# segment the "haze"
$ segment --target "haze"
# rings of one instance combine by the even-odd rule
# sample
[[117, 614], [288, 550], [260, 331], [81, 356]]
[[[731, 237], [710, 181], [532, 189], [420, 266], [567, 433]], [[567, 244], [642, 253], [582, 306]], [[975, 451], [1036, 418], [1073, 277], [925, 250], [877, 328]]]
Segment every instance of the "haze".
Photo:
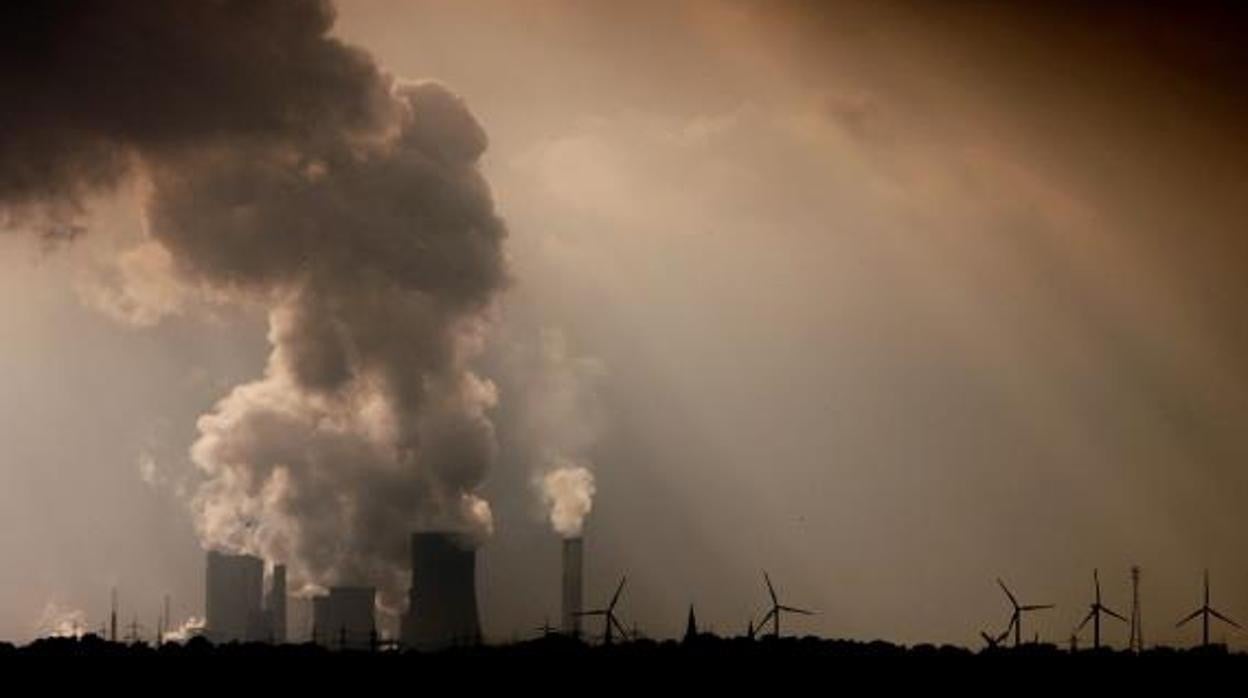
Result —
[[[593, 466], [597, 492], [585, 525], [587, 604], [610, 593], [621, 573], [630, 579], [620, 615], [652, 636], [676, 635], [692, 602], [704, 626], [735, 634], [764, 608], [763, 568], [791, 602], [820, 612], [790, 629], [838, 637], [975, 644], [980, 630], [1009, 619], [998, 575], [1029, 601], [1060, 605], [1027, 623], [1049, 641], [1064, 641], [1085, 610], [1097, 566], [1111, 606], [1126, 611], [1129, 565], [1143, 567], [1144, 634], [1148, 643], [1193, 641], [1173, 623], [1197, 605], [1202, 569], [1211, 569], [1215, 604], [1238, 621], [1248, 618], [1248, 468], [1248, 332], [1242, 307], [1248, 298], [1248, 151], [1241, 12], [1213, 10], [1188, 23], [1163, 13], [888, 3], [654, 2], [403, 2], [340, 0], [335, 32], [402, 78], [435, 78], [462, 96], [490, 137], [482, 168], [507, 227], [512, 280], [477, 372], [496, 381], [498, 458], [482, 490], [493, 507], [494, 533], [481, 552], [480, 595], [486, 637], [507, 641], [558, 617], [559, 548], [536, 484], [537, 433], [570, 445]], [[202, 614], [203, 554], [184, 500], [196, 476], [188, 455], [198, 420], [231, 388], [261, 373], [268, 350], [262, 309], [186, 298], [163, 283], [162, 259], [144, 247], [135, 184], [90, 199], [88, 232], [65, 244], [26, 234], [0, 235], [0, 638], [29, 639], [56, 614], [77, 609], [97, 628], [117, 585], [124, 612], [150, 624], [168, 592], [177, 618]], [[553, 384], [557, 400], [529, 399]]]

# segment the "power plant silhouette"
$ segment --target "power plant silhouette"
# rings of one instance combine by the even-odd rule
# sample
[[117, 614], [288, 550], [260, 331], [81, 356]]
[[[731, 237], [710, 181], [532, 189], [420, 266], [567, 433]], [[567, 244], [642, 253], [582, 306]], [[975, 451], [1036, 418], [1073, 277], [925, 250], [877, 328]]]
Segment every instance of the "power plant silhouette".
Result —
[[[304, 641], [329, 651], [413, 650], [422, 652], [482, 647], [483, 639], [476, 587], [476, 545], [471, 537], [447, 531], [414, 532], [410, 539], [411, 573], [407, 609], [398, 616], [398, 633], [386, 637], [378, 626], [378, 589], [365, 585], [335, 585], [310, 597], [288, 593], [286, 566], [251, 555], [207, 551], [205, 558], [204, 619], [202, 625], [173, 634], [169, 598], [166, 594], [154, 628], [156, 648], [166, 644], [171, 635], [180, 643], [193, 635], [215, 645], [277, 645]], [[560, 625], [543, 623], [539, 639], [561, 638], [578, 646], [649, 642], [635, 623], [630, 631], [617, 613], [628, 579], [623, 575], [603, 607], [583, 609], [584, 538], [575, 536], [560, 539]], [[1104, 603], [1099, 569], [1093, 569], [1093, 597], [1070, 636], [1070, 652], [1078, 652], [1080, 634], [1091, 625], [1091, 650], [1105, 649], [1102, 620], [1107, 616], [1130, 627], [1125, 650], [1137, 654], [1146, 652], [1143, 639], [1139, 567], [1130, 567], [1131, 609], [1129, 618]], [[988, 653], [1042, 648], [1038, 632], [1032, 641], [1024, 641], [1023, 624], [1027, 614], [1057, 608], [1053, 603], [1023, 603], [1000, 577], [996, 582], [1011, 606], [1008, 621], [1002, 632], [978, 631]], [[768, 571], [762, 571], [768, 606], [760, 618], [751, 613], [741, 640], [781, 642], [784, 615], [813, 616], [817, 612], [784, 603]], [[1210, 636], [1211, 618], [1241, 630], [1239, 623], [1211, 605], [1209, 571], [1204, 571], [1202, 604], [1177, 622], [1178, 629], [1201, 618], [1200, 650], [1214, 651]], [[134, 617], [119, 636], [118, 596], [115, 587], [110, 593], [110, 612], [97, 637], [112, 643], [140, 644], [147, 629]], [[714, 633], [700, 632], [690, 603], [682, 643], [702, 647], [720, 640]], [[310, 633], [292, 633], [288, 605], [294, 601], [310, 609]], [[602, 618], [601, 632], [587, 636], [582, 623], [587, 617]], [[1011, 650], [1004, 648], [1012, 635]]]

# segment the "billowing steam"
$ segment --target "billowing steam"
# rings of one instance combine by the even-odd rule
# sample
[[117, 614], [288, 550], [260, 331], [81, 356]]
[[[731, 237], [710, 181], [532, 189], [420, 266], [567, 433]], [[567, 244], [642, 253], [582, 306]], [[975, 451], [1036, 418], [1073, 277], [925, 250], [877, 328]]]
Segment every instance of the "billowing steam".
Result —
[[565, 537], [581, 536], [585, 517], [591, 512], [595, 488], [593, 474], [585, 467], [567, 462], [559, 465], [544, 475], [541, 482], [543, 496], [548, 507], [550, 521], [556, 532]]
[[495, 439], [488, 413], [496, 400], [494, 385], [470, 370], [485, 341], [495, 297], [505, 284], [504, 229], [476, 163], [486, 148], [486, 135], [461, 100], [436, 83], [399, 84], [380, 71], [367, 54], [329, 37], [334, 15], [328, 3], [311, 0], [256, 0], [252, 2], [20, 2], [0, 24], [0, 103], [23, 107], [0, 110], [0, 225], [63, 230], [84, 196], [132, 176], [144, 183], [146, 232], [180, 287], [268, 308], [271, 351], [263, 376], [230, 392], [202, 419], [190, 456], [204, 476], [190, 503], [204, 546], [254, 553], [289, 564], [292, 584], [375, 583], [391, 602], [405, 583], [405, 536], [419, 528], [447, 528], [484, 536], [491, 528], [489, 505], [474, 494], [494, 457]]
[[385, 589], [403, 584], [406, 536], [415, 528], [449, 528], [484, 536], [490, 529], [489, 508], [472, 494], [494, 458], [494, 429], [486, 414], [496, 400], [494, 386], [468, 369], [483, 343], [491, 300], [504, 281], [501, 247], [503, 232], [474, 163], [484, 147], [483, 133], [459, 101], [440, 87], [428, 84], [396, 92], [404, 108], [394, 139], [338, 158], [287, 162], [285, 153], [206, 154], [212, 164], [167, 173], [156, 187], [152, 210], [153, 231], [179, 257], [195, 261], [189, 272], [219, 284], [237, 285], [271, 303], [269, 339], [273, 347], [264, 378], [237, 388], [202, 419], [192, 458], [208, 477], [192, 501], [201, 534], [210, 546], [253, 551], [291, 564], [292, 576], [326, 584], [376, 579]]

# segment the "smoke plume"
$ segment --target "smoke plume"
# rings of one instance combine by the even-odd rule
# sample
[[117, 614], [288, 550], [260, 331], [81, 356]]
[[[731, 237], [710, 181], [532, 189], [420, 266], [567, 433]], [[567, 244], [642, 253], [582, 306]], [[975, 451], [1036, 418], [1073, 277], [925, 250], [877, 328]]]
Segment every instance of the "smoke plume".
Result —
[[558, 329], [547, 328], [540, 332], [540, 340], [533, 346], [520, 342], [513, 348], [511, 373], [520, 378], [516, 391], [523, 403], [523, 431], [529, 442], [522, 444], [535, 466], [534, 482], [552, 526], [563, 537], [581, 536], [585, 517], [590, 513], [596, 488], [593, 473], [593, 450], [604, 428], [605, 417], [598, 391], [599, 385], [606, 372], [601, 360], [573, 353], [566, 335]]
[[459, 98], [436, 83], [407, 84], [390, 78], [364, 53], [329, 36], [334, 16], [329, 3], [310, 0], [220, 0], [190, 3], [69, 1], [17, 4], [0, 24], [0, 154], [0, 226], [63, 230], [89, 193], [111, 190], [130, 177], [143, 183], [146, 232], [181, 287], [268, 308], [270, 355], [262, 377], [234, 389], [200, 420], [191, 458], [204, 477], [189, 503], [205, 547], [254, 553], [289, 564], [292, 584], [374, 583], [393, 602], [406, 577], [405, 540], [413, 529], [439, 528], [486, 536], [491, 526], [488, 504], [474, 494], [494, 457], [495, 439], [488, 413], [496, 400], [494, 385], [470, 368], [483, 347], [496, 296], [506, 283], [505, 232], [477, 163], [487, 145], [485, 132]]

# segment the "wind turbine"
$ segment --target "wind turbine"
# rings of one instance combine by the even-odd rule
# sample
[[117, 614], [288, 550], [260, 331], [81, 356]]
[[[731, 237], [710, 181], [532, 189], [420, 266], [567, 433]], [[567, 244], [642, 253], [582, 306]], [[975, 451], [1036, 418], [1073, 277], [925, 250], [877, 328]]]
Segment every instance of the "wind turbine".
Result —
[[1014, 632], [1014, 646], [1017, 647], [1021, 645], [1021, 628], [1022, 614], [1026, 612], [1055, 608], [1055, 605], [1051, 604], [1020, 605], [1015, 597], [1002, 580], [998, 577], [997, 582], [1005, 593], [1013, 607], [1013, 611], [1009, 626], [1007, 626], [1006, 635], [1012, 629]]
[[997, 636], [990, 635], [985, 631], [980, 631], [980, 635], [984, 640], [986, 644], [986, 649], [992, 650], [997, 649], [1000, 645], [1009, 635], [1011, 628], [1007, 627], [1008, 628]]
[[1178, 622], [1175, 627], [1180, 627], [1198, 616], [1202, 616], [1202, 647], [1207, 647], [1209, 643], [1209, 617], [1213, 616], [1238, 629], [1243, 629], [1240, 625], [1211, 607], [1209, 603], [1210, 594], [1209, 589], [1209, 574], [1206, 568], [1204, 575], [1204, 602], [1202, 606]]
[[1093, 649], [1100, 649], [1101, 613], [1105, 613], [1125, 623], [1130, 623], [1125, 617], [1104, 606], [1101, 602], [1101, 592], [1098, 571], [1094, 569], [1095, 600], [1089, 607], [1089, 613], [1077, 627], [1076, 632], [1081, 631], [1089, 621], [1093, 621]]
[[580, 612], [575, 615], [582, 616], [603, 616], [605, 628], [603, 638], [604, 644], [608, 645], [612, 644], [614, 637], [614, 632], [618, 631], [623, 638], [628, 639], [628, 633], [615, 616], [614, 611], [626, 581], [626, 577], [622, 577], [620, 583], [609, 604], [606, 608]]
[[777, 595], [766, 571], [763, 571], [764, 577], [771, 600], [772, 606], [766, 615], [760, 620], [759, 625], [760, 628], [766, 625], [770, 619], [773, 624], [772, 634], [773, 638], [779, 638], [780, 634], [780, 617], [782, 612], [786, 612], [804, 615], [814, 615], [814, 611], [797, 608], [780, 604]]
[[542, 626], [538, 627], [537, 631], [541, 633], [541, 637], [548, 638], [553, 634], [554, 634], [556, 629], [550, 624], [549, 617], [546, 617], [543, 622]]

